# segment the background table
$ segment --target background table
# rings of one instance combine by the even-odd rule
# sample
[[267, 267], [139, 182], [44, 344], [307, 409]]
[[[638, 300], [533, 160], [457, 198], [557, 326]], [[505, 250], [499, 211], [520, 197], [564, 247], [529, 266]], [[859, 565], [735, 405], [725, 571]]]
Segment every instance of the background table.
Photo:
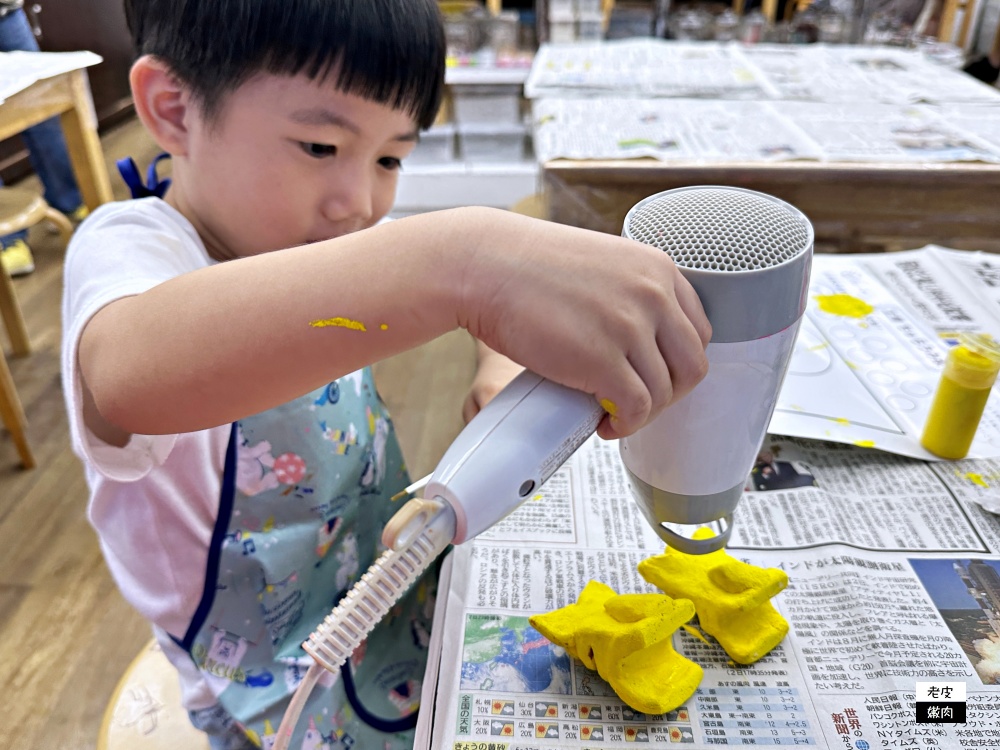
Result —
[[72, 164], [83, 200], [89, 209], [94, 210], [101, 204], [112, 200], [112, 191], [97, 132], [97, 121], [86, 72], [82, 69], [77, 69], [34, 82], [29, 87], [10, 96], [0, 104], [0, 141], [54, 116], [60, 116]]
[[557, 159], [543, 164], [543, 189], [549, 217], [556, 222], [619, 234], [626, 213], [637, 201], [662, 190], [691, 185], [724, 185], [758, 190], [786, 200], [804, 212], [814, 224], [818, 247], [843, 251], [913, 248], [934, 242], [952, 247], [1000, 251], [1000, 213], [997, 209], [997, 198], [1000, 194], [1000, 164], [958, 163], [923, 165], [812, 162], [701, 164], [689, 164], [651, 160], [581, 161]]

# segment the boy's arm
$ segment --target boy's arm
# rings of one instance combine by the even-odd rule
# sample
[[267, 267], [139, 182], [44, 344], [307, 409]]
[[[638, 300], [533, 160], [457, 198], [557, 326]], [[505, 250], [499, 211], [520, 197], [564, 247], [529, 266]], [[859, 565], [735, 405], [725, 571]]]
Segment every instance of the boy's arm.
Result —
[[462, 414], [464, 421], [468, 422], [514, 378], [521, 372], [524, 368], [503, 355], [493, 350], [481, 341], [476, 341], [477, 369], [469, 392], [463, 405]]
[[629, 434], [700, 380], [708, 366], [703, 352], [711, 331], [696, 295], [664, 253], [633, 241], [489, 209], [469, 208], [412, 216], [333, 240], [224, 263], [177, 277], [139, 295], [118, 300], [100, 310], [86, 325], [80, 341], [78, 361], [87, 399], [93, 404], [87, 426], [124, 433], [163, 434], [192, 431], [218, 425], [282, 404], [346, 373], [422, 343], [460, 326], [495, 350], [557, 382], [597, 395], [616, 416], [598, 428], [604, 438]]

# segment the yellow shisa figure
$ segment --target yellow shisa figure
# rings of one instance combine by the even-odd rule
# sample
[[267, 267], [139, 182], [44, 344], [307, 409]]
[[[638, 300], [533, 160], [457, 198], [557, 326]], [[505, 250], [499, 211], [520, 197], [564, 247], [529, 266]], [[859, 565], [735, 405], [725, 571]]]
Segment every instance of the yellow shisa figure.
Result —
[[650, 714], [664, 713], [680, 706], [692, 695], [700, 682], [703, 669], [674, 650], [672, 638], [675, 631], [694, 616], [695, 608], [691, 601], [658, 594], [619, 594], [604, 584], [592, 580], [582, 591], [577, 602], [549, 613], [530, 617], [530, 624], [552, 642], [561, 647], [606, 680], [624, 702], [635, 710]]
[[[702, 555], [688, 555], [669, 548], [663, 553], [639, 562], [638, 569], [643, 578], [672, 597], [683, 597], [693, 601], [701, 629], [716, 639], [733, 661], [739, 664], [753, 664], [777, 646], [788, 632], [789, 624], [773, 606], [770, 599], [786, 587], [789, 578], [781, 569], [756, 567], [731, 557], [724, 549]], [[707, 538], [713, 534], [709, 529], [699, 529], [694, 538]]]

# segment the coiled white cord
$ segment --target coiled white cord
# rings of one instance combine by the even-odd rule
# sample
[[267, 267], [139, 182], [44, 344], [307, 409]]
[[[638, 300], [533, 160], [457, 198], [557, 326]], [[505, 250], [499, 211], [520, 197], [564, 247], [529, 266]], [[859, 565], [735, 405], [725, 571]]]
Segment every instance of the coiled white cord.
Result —
[[304, 650], [316, 661], [309, 668], [292, 698], [279, 727], [272, 750], [286, 750], [307, 699], [321, 676], [323, 669], [336, 673], [370, 632], [454, 538], [456, 525], [455, 511], [446, 503], [436, 500], [412, 499], [391, 518], [383, 533], [383, 543], [390, 548], [379, 557], [303, 644]]

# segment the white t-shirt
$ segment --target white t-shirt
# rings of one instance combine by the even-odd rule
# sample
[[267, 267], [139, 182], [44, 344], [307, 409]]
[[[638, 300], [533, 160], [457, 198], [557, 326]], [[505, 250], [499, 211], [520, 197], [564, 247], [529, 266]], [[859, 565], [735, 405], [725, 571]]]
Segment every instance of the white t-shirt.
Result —
[[209, 546], [218, 510], [221, 481], [230, 428], [229, 424], [193, 433], [165, 436], [133, 435], [125, 448], [112, 447], [94, 436], [84, 425], [77, 351], [82, 332], [93, 314], [116, 299], [141, 293], [171, 278], [214, 264], [193, 227], [183, 216], [159, 198], [147, 198], [102, 206], [76, 231], [66, 256], [63, 307], [62, 375], [73, 451], [82, 459], [91, 493], [87, 515], [99, 536], [105, 559], [124, 597], [150, 622], [168, 657], [180, 671], [184, 706], [195, 711], [217, 702], [188, 656], [165, 635], [183, 638], [203, 593]]

